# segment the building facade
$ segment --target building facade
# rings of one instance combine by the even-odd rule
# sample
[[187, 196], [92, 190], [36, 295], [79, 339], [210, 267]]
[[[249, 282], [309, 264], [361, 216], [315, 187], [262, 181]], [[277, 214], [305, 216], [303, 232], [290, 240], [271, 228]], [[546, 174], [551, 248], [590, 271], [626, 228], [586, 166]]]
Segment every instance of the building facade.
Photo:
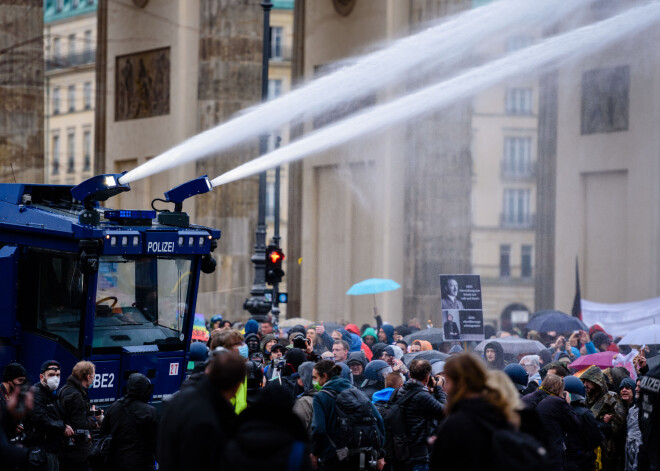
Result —
[[[473, 227], [471, 232], [472, 254], [472, 272], [481, 275], [484, 315], [488, 322], [500, 328], [508, 329], [517, 324], [526, 323], [530, 313], [534, 313], [534, 287], [535, 265], [534, 261], [538, 131], [538, 80], [533, 79], [508, 81], [475, 96], [472, 108], [472, 154], [473, 164], [472, 209]], [[497, 58], [532, 44], [539, 35], [539, 31], [517, 32], [491, 41], [476, 52], [483, 58]]]
[[43, 27], [43, 11], [42, 0], [27, 0], [22, 2], [8, 1], [0, 1], [0, 48], [1, 52], [0, 69], [0, 182], [25, 182], [42, 183], [44, 179], [44, 57], [42, 41]]
[[[555, 184], [555, 206], [543, 215], [552, 218], [555, 225], [554, 238], [548, 241], [554, 249], [544, 261], [552, 267], [553, 290], [544, 294], [545, 302], [565, 311], [570, 309], [575, 291], [575, 260], [578, 260], [582, 299], [605, 303], [626, 303], [660, 296], [660, 217], [659, 208], [660, 149], [658, 96], [660, 73], [658, 51], [653, 46], [660, 36], [656, 28], [637, 32], [624, 38], [616, 46], [594, 52], [582, 59], [564, 64], [546, 81], [543, 93], [558, 98], [551, 103], [553, 112], [541, 124], [540, 131], [554, 136], [554, 144], [547, 153], [555, 169], [551, 176]], [[596, 15], [613, 13], [594, 9]]]
[[97, 0], [45, 0], [44, 5], [44, 39], [46, 63], [45, 122], [45, 178], [48, 183], [74, 185], [94, 175], [94, 123], [95, 117]]

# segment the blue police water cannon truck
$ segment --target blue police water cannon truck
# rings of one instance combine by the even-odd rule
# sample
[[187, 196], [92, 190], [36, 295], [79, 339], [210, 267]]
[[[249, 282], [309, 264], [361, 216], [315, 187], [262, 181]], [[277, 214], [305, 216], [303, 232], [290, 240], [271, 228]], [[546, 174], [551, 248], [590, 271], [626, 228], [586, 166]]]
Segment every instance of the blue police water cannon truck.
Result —
[[181, 206], [186, 198], [212, 190], [206, 175], [167, 191], [163, 202], [175, 203], [174, 211], [119, 210], [102, 207], [100, 203], [131, 188], [119, 182], [122, 174], [106, 174], [93, 177], [76, 186], [28, 184], [0, 184], [0, 365], [16, 360], [25, 365], [32, 380], [37, 382], [40, 364], [49, 358], [61, 362], [63, 378], [67, 376], [76, 362], [87, 359], [96, 365], [96, 375], [89, 393], [92, 403], [107, 404], [121, 397], [128, 376], [135, 371], [145, 375], [154, 383], [153, 401], [177, 391], [183, 380], [192, 331], [200, 272], [211, 273], [217, 266], [212, 254], [221, 235], [219, 230], [190, 224]]

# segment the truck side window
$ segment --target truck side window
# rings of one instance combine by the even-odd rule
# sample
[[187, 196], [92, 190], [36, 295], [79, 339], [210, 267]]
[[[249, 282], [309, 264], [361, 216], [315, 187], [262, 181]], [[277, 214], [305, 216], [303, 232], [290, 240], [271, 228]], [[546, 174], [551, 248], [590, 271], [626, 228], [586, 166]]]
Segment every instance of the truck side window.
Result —
[[19, 270], [19, 301], [18, 312], [19, 320], [24, 329], [41, 331], [57, 336], [77, 350], [80, 346], [82, 318], [84, 314], [84, 302], [86, 290], [86, 280], [79, 267], [77, 255], [40, 249], [30, 248], [27, 252], [27, 258]]

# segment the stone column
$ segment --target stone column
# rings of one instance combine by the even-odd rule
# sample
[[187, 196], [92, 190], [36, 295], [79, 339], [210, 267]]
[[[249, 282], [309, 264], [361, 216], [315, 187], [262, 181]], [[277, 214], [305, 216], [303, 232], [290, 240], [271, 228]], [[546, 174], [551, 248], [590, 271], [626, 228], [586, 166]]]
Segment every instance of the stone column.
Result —
[[43, 0], [0, 0], [0, 182], [44, 183], [44, 91]]
[[[200, 14], [198, 88], [198, 131], [201, 132], [227, 120], [236, 113], [259, 102], [261, 93], [261, 72], [263, 13], [258, 0], [238, 2], [227, 0], [200, 0]], [[227, 185], [195, 198], [196, 222], [203, 225], [219, 228], [222, 234], [215, 256], [218, 262], [216, 273], [202, 276], [197, 304], [198, 311], [208, 315], [221, 314], [225, 317], [249, 316], [242, 306], [249, 293], [253, 280], [253, 264], [249, 261], [254, 249], [257, 216], [258, 177], [252, 177]], [[212, 178], [258, 156], [258, 137], [254, 142], [196, 163], [196, 175], [208, 174]]]

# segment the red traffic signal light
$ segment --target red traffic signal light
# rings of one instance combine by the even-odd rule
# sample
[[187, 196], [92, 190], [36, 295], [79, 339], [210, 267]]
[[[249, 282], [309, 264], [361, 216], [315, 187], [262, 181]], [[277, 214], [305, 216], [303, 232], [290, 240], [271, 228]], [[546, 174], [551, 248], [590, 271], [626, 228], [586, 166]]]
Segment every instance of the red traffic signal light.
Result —
[[276, 264], [279, 262], [283, 261], [285, 257], [281, 250], [277, 249], [272, 251], [268, 253], [268, 255], [272, 264]]
[[284, 272], [282, 269], [282, 263], [285, 258], [283, 251], [275, 245], [269, 245], [267, 248], [266, 259], [265, 282], [272, 285], [281, 282], [282, 277], [284, 276]]

